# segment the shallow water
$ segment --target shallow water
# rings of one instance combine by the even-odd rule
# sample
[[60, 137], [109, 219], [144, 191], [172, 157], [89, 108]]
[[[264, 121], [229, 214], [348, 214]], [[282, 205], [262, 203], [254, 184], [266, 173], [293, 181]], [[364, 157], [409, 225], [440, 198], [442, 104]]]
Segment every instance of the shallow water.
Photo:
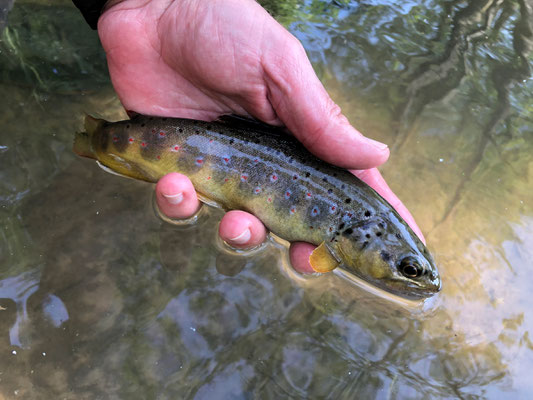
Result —
[[70, 150], [73, 133], [80, 128], [84, 111], [116, 120], [124, 116], [110, 86], [97, 38], [69, 2], [16, 2], [0, 41], [0, 312], [0, 399], [185, 398], [209, 399], [258, 398], [531, 398], [533, 394], [533, 312], [530, 300], [533, 251], [533, 81], [532, 77], [533, 9], [524, 1], [323, 2], [263, 2], [304, 44], [324, 84], [354, 125], [367, 135], [390, 144], [393, 156], [380, 170], [416, 217], [436, 258], [443, 280], [443, 290], [424, 310], [410, 309], [368, 293], [335, 275], [305, 279], [287, 269], [285, 249], [273, 245], [247, 258], [226, 254], [215, 240], [220, 211], [209, 208], [194, 227], [173, 227], [161, 221], [152, 210], [152, 186], [103, 173], [94, 163], [75, 157]]

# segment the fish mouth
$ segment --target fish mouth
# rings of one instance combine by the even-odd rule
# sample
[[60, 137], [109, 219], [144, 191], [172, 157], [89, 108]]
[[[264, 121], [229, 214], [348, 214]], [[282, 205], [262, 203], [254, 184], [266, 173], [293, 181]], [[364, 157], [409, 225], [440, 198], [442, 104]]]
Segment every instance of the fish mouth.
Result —
[[406, 287], [408, 292], [397, 293], [397, 295], [410, 299], [422, 299], [431, 297], [438, 293], [442, 289], [442, 284], [439, 276], [433, 280], [429, 282], [409, 282]]
[[436, 274], [435, 278], [429, 281], [415, 282], [416, 281], [408, 282], [403, 280], [391, 278], [389, 279], [374, 279], [362, 276], [347, 268], [340, 267], [343, 271], [352, 275], [364, 281], [368, 284], [386, 292], [405, 299], [417, 301], [423, 300], [433, 296], [441, 290], [442, 286], [440, 276]]

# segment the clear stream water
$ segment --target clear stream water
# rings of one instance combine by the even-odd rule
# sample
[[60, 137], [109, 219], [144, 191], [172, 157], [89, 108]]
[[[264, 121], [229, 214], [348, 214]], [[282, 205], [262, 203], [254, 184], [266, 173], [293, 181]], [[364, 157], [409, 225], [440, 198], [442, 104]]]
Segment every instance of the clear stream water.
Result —
[[335, 275], [304, 279], [286, 268], [286, 250], [272, 245], [248, 258], [224, 253], [215, 239], [219, 210], [209, 209], [196, 226], [176, 227], [162, 222], [152, 210], [152, 186], [106, 174], [92, 162], [75, 157], [71, 151], [72, 138], [86, 112], [117, 120], [124, 115], [110, 85], [97, 36], [68, 1], [18, 0], [10, 11], [0, 42], [0, 399], [204, 399], [299, 398], [364, 399], [533, 398], [533, 339], [532, 275], [533, 245], [533, 8], [528, 0], [482, 1], [266, 1], [262, 3], [303, 42], [324, 84], [355, 126], [369, 136], [388, 143], [394, 152], [381, 171], [415, 216], [439, 265], [444, 287], [426, 310], [408, 309], [366, 292]]

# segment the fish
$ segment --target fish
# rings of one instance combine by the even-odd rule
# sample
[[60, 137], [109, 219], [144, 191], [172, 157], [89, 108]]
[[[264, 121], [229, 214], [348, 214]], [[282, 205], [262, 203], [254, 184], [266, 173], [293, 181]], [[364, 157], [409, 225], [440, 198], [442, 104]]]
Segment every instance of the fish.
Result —
[[188, 119], [138, 115], [124, 121], [110, 122], [86, 115], [84, 132], [76, 132], [73, 149], [78, 155], [93, 159], [114, 172], [128, 177], [154, 183], [169, 172], [176, 172], [186, 175], [192, 182], [201, 200], [222, 205], [227, 210], [244, 210], [258, 217], [272, 233], [290, 242], [307, 242], [317, 246], [310, 256], [310, 264], [316, 272], [325, 273], [339, 267], [374, 286], [404, 298], [415, 300], [431, 297], [441, 289], [441, 279], [433, 258], [423, 243], [392, 206], [368, 185], [346, 170], [329, 164], [317, 158], [288, 132], [256, 121], [226, 115], [212, 122]]

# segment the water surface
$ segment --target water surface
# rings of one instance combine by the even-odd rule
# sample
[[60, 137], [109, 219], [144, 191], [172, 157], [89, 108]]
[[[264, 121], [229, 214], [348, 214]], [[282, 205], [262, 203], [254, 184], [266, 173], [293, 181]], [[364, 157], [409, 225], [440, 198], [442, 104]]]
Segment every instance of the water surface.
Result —
[[389, 2], [305, 1], [263, 2], [303, 43], [321, 79], [354, 125], [367, 135], [390, 144], [393, 156], [380, 170], [416, 217], [440, 268], [444, 289], [425, 311], [407, 309], [367, 293], [335, 275], [306, 279], [285, 269], [286, 251], [274, 245], [245, 259], [223, 252], [215, 239], [220, 211], [209, 209], [196, 226], [175, 227], [161, 221], [152, 210], [152, 186], [106, 174], [92, 162], [75, 157], [71, 151], [72, 138], [86, 112], [112, 119], [125, 117], [108, 80], [104, 56], [96, 37], [69, 2], [22, 1], [15, 2], [0, 40], [0, 389], [0, 399], [192, 398], [196, 399], [299, 398], [421, 398], [531, 398], [533, 394], [533, 312], [531, 308], [533, 243], [533, 81], [532, 76], [533, 10], [526, 0]]

